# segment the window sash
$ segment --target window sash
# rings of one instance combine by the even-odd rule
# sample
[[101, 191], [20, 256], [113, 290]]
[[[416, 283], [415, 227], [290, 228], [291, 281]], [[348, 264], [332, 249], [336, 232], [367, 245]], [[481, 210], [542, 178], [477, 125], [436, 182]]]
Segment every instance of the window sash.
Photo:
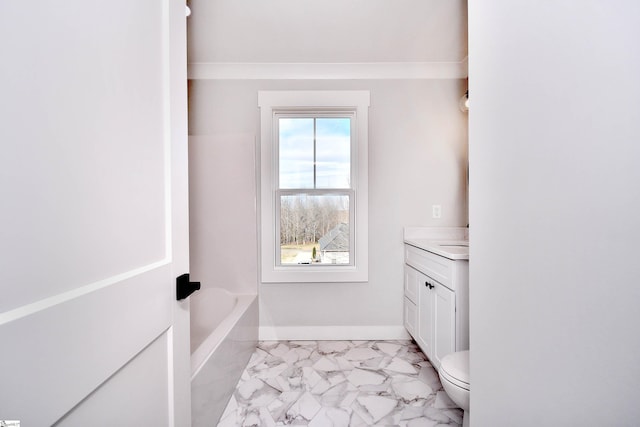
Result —
[[[288, 268], [310, 268], [311, 265], [321, 268], [329, 268], [352, 267], [355, 265], [356, 253], [356, 219], [355, 214], [356, 194], [354, 190], [346, 189], [284, 189], [275, 191], [274, 204], [275, 209], [274, 222], [276, 239], [274, 239], [274, 252], [275, 258], [274, 262], [277, 267]], [[280, 234], [281, 236], [281, 203], [282, 197], [299, 195], [322, 196], [347, 196], [349, 201], [349, 211], [348, 215], [349, 227], [349, 263], [335, 264], [298, 264], [282, 263]]]
[[[275, 149], [274, 158], [274, 176], [275, 180], [274, 199], [274, 211], [273, 225], [275, 229], [274, 250], [274, 265], [278, 268], [287, 268], [308, 269], [312, 267], [326, 268], [330, 267], [337, 268], [353, 267], [355, 265], [357, 233], [355, 210], [356, 195], [354, 189], [354, 182], [357, 171], [356, 154], [356, 140], [355, 111], [351, 109], [338, 109], [334, 108], [328, 109], [298, 109], [274, 110], [273, 120]], [[347, 187], [324, 187], [318, 188], [315, 173], [315, 154], [314, 158], [314, 176], [312, 188], [281, 188], [280, 175], [280, 119], [289, 118], [314, 119], [314, 152], [315, 150], [315, 120], [325, 118], [346, 118], [350, 120], [349, 159], [349, 183]], [[349, 200], [349, 263], [337, 264], [300, 264], [282, 263], [281, 226], [281, 202], [283, 196], [293, 196], [296, 195], [346, 195]]]
[[348, 189], [353, 189], [357, 175], [356, 124], [356, 112], [351, 109], [319, 109], [321, 108], [308, 109], [296, 108], [298, 109], [275, 110], [273, 114], [273, 128], [274, 154], [274, 180], [276, 189], [281, 189], [280, 176], [280, 119], [293, 118], [306, 118], [310, 119], [335, 118], [348, 118], [350, 121], [350, 141], [349, 145], [350, 154], [349, 161], [350, 165], [348, 186], [332, 187], [333, 186], [318, 187], [316, 183], [315, 170], [314, 164], [314, 171], [313, 187], [303, 189], [305, 190], [315, 188], [329, 189], [333, 188]]

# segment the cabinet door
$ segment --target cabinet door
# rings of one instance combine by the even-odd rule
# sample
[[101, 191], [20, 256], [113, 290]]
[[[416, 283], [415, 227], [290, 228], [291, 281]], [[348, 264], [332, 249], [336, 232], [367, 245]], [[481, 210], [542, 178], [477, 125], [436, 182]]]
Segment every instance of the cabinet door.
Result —
[[432, 356], [430, 359], [436, 368], [439, 368], [441, 358], [450, 353], [456, 351], [455, 344], [456, 340], [455, 321], [455, 293], [438, 283], [434, 283], [435, 287], [431, 291], [433, 298], [433, 307], [432, 305], [434, 324]]
[[418, 301], [418, 284], [419, 286], [417, 275], [419, 274], [417, 270], [405, 264], [404, 267], [404, 295], [411, 301], [416, 305]]
[[407, 330], [414, 339], [417, 339], [418, 307], [417, 309], [418, 299], [418, 271], [405, 264], [404, 269], [404, 325]]
[[427, 357], [432, 361], [433, 349], [433, 319], [434, 309], [433, 290], [430, 288], [432, 280], [422, 273], [418, 272], [416, 277], [419, 286], [418, 295], [418, 315], [417, 336], [416, 340], [418, 344]]
[[415, 304], [405, 297], [404, 302], [404, 325], [407, 330], [411, 336], [415, 339], [417, 331], [417, 324], [418, 320], [417, 315], [417, 308]]

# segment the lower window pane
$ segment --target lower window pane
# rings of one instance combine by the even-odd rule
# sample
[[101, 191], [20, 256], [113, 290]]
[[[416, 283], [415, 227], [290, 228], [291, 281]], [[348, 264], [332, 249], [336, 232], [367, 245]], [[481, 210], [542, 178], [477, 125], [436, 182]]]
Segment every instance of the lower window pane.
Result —
[[349, 195], [318, 195], [298, 194], [281, 196], [280, 205], [280, 264], [285, 265], [316, 265], [328, 264], [339, 265], [350, 264], [350, 254]]

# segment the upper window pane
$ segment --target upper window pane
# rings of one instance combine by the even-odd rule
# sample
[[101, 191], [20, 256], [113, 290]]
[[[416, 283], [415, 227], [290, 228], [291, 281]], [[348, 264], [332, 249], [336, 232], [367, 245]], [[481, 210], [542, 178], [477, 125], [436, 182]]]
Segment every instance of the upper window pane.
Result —
[[351, 188], [351, 119], [347, 117], [305, 117], [285, 118], [278, 118], [278, 130], [279, 189], [344, 189]]
[[314, 188], [314, 118], [280, 118], [278, 122], [279, 134], [279, 187], [283, 189], [306, 188]]
[[316, 118], [316, 188], [350, 188], [351, 142], [351, 122], [350, 118]]

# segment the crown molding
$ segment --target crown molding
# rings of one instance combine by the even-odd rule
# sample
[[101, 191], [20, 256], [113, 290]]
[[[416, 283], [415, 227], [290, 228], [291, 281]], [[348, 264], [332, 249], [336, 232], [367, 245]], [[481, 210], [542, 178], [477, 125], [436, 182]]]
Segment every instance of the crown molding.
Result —
[[400, 62], [356, 63], [211, 63], [188, 63], [188, 78], [192, 80], [217, 79], [225, 79], [254, 80], [258, 79], [271, 80], [338, 80], [361, 79], [457, 79], [466, 78], [468, 74], [468, 62], [466, 56], [461, 62]]

